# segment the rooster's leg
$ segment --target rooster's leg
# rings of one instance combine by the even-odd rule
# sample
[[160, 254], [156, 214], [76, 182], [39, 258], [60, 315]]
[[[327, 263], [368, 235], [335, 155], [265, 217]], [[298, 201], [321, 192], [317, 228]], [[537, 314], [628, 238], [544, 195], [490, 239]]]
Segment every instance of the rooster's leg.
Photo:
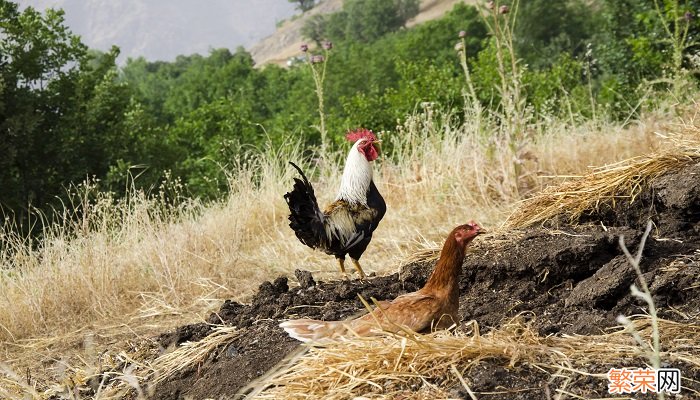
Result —
[[364, 280], [366, 277], [365, 273], [364, 272], [359, 263], [359, 261], [351, 257], [351, 261], [352, 261], [360, 276], [360, 280]]
[[344, 264], [345, 260], [344, 258], [337, 258], [337, 259], [340, 269], [341, 272], [346, 279], [350, 279], [349, 278], [346, 272]]

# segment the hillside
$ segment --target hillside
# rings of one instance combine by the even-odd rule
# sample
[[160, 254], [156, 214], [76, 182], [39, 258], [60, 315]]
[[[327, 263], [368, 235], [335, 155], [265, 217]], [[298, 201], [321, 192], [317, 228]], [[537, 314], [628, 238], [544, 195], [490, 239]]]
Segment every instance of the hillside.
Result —
[[[300, 16], [292, 18], [284, 23], [271, 35], [263, 39], [248, 49], [257, 65], [263, 65], [271, 63], [285, 66], [288, 59], [299, 54], [299, 47], [304, 41], [300, 31], [307, 20], [317, 14], [326, 14], [336, 12], [342, 8], [342, 0], [322, 0], [316, 7]], [[473, 0], [421, 0], [420, 13], [406, 24], [410, 27], [423, 22], [441, 17], [457, 3], [477, 3]]]
[[[651, 356], [644, 342], [652, 337], [649, 306], [629, 293], [631, 284], [640, 285], [640, 279], [618, 243], [621, 236], [632, 253], [641, 245], [645, 253], [640, 266], [659, 312], [664, 364], [683, 370], [683, 392], [700, 391], [700, 353], [686, 344], [700, 339], [700, 236], [697, 228], [700, 218], [700, 149], [695, 140], [687, 147], [673, 148], [652, 156], [628, 160], [547, 190], [521, 206], [505, 228], [478, 238], [465, 259], [460, 285], [460, 314], [462, 322], [451, 332], [422, 336], [408, 333], [406, 339], [389, 335], [368, 339], [344, 340], [311, 347], [302, 346], [276, 326], [284, 319], [305, 318], [341, 321], [365, 309], [359, 298], [383, 300], [421, 288], [434, 266], [436, 253], [427, 252], [395, 273], [367, 280], [316, 281], [310, 271], [295, 270], [295, 279], [284, 276], [262, 283], [249, 303], [227, 300], [203, 322], [186, 325], [139, 342], [126, 353], [110, 350], [100, 356], [99, 379], [110, 383], [106, 392], [130, 389], [115, 378], [133, 362], [133, 380], [162, 399], [197, 398], [235, 399], [255, 392], [256, 398], [287, 399], [311, 397], [343, 399], [360, 394], [380, 399], [469, 398], [522, 400], [547, 398], [549, 393], [565, 390], [576, 398], [602, 398], [608, 394], [605, 373], [609, 368], [646, 366]], [[562, 196], [581, 207], [579, 218], [571, 215], [572, 206], [544, 221], [537, 219]], [[582, 189], [604, 182], [610, 191], [624, 198], [627, 190], [639, 190], [635, 200], [623, 200], [614, 205], [605, 192], [587, 192]], [[635, 345], [631, 332], [620, 329], [618, 315], [629, 316], [642, 342]], [[644, 246], [643, 234], [647, 219], [657, 227]], [[627, 187], [635, 175], [643, 182], [642, 187]], [[629, 178], [615, 181], [613, 175]]]

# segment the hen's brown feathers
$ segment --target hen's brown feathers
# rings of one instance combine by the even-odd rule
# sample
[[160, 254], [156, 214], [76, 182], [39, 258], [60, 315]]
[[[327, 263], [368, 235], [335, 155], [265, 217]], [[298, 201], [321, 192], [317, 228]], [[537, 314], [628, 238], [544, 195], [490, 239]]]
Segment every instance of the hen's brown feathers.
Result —
[[436, 328], [446, 328], [455, 323], [454, 317], [445, 313], [447, 309], [443, 300], [429, 293], [423, 293], [419, 291], [399, 296], [394, 301], [381, 303], [372, 312], [350, 322], [349, 327], [360, 336], [365, 336], [373, 330], [377, 331], [398, 332], [405, 327], [417, 332], [424, 332]]

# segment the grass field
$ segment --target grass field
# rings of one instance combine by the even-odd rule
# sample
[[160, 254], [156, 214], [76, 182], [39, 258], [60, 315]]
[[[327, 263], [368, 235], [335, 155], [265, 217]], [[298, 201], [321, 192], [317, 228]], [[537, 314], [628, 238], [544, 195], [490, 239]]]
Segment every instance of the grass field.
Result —
[[[168, 329], [182, 322], [202, 320], [226, 298], [245, 301], [261, 282], [303, 267], [322, 279], [340, 278], [333, 258], [302, 246], [287, 225], [287, 208], [282, 196], [291, 186], [293, 171], [285, 162], [292, 159], [306, 169], [321, 204], [333, 199], [349, 144], [313, 162], [301, 159], [302, 148], [294, 143], [279, 149], [261, 149], [231, 169], [230, 194], [222, 201], [206, 205], [194, 200], [168, 207], [158, 197], [136, 192], [121, 201], [87, 188], [75, 194], [82, 217], [67, 223], [46, 224], [44, 241], [34, 247], [27, 239], [14, 236], [7, 226], [0, 234], [3, 241], [0, 256], [0, 344], [7, 371], [31, 370], [34, 375], [60, 378], [61, 373], [76, 363], [89, 365], [91, 356], [105, 346]], [[676, 116], [649, 114], [630, 126], [604, 122], [571, 125], [560, 121], [539, 124], [534, 132], [515, 143], [495, 125], [481, 124], [481, 131], [474, 130], [474, 120], [457, 126], [444, 116], [428, 113], [411, 116], [395, 134], [381, 136], [391, 147], [375, 165], [375, 180], [389, 207], [362, 261], [366, 272], [393, 273], [407, 257], [421, 249], [435, 247], [451, 226], [473, 218], [489, 229], [498, 229], [521, 201], [550, 183], [586, 172], [590, 166], [599, 166], [659, 149], [666, 142], [654, 132], [672, 130], [680, 121]]]

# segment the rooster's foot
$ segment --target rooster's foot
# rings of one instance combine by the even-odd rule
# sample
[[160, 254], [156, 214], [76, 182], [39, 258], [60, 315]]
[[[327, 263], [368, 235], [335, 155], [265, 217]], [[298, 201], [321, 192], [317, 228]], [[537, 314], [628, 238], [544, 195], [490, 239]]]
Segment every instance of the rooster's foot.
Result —
[[346, 271], [344, 265], [345, 259], [337, 258], [340, 269], [341, 274], [343, 275], [346, 280], [350, 280], [349, 276]]
[[360, 265], [358, 260], [351, 258], [351, 260], [353, 263], [358, 272], [359, 276], [359, 278], [361, 281], [365, 281], [366, 280], [366, 276], [363, 270]]

